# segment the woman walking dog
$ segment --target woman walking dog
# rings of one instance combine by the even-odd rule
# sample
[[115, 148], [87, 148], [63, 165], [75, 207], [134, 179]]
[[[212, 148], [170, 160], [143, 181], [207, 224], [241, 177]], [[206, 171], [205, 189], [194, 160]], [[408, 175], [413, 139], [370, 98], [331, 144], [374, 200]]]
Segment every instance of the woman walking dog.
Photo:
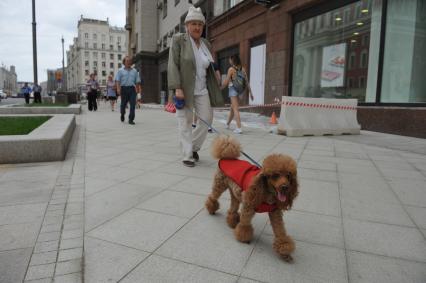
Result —
[[205, 18], [200, 8], [196, 8], [191, 6], [185, 19], [185, 24], [187, 33], [174, 35], [169, 53], [168, 70], [168, 83], [169, 89], [174, 90], [176, 100], [178, 100], [180, 105], [184, 104], [181, 109], [177, 108], [178, 129], [181, 147], [183, 154], [183, 165], [190, 167], [194, 167], [199, 158], [198, 152], [206, 138], [208, 128], [204, 123], [200, 123], [192, 132], [193, 108], [196, 115], [211, 125], [213, 118], [213, 111], [211, 106], [223, 106], [223, 100], [212, 64], [213, 60], [210, 50], [210, 45], [208, 41], [201, 37], [205, 23]]

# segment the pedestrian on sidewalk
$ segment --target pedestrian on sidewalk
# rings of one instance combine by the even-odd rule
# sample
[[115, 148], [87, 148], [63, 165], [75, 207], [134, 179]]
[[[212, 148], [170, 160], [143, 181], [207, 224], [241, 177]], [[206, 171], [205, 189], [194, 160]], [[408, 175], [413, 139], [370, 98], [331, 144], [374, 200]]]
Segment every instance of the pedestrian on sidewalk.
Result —
[[21, 89], [21, 92], [24, 96], [26, 104], [29, 104], [30, 98], [31, 89], [28, 85], [28, 83], [24, 83], [24, 85]]
[[134, 125], [135, 113], [135, 109], [137, 94], [142, 91], [141, 82], [140, 78], [139, 73], [136, 69], [132, 67], [132, 60], [130, 56], [126, 56], [123, 60], [124, 65], [117, 73], [115, 78], [116, 84], [117, 92], [121, 97], [121, 105], [120, 109], [121, 113], [120, 119], [123, 123], [125, 119], [126, 106], [128, 102], [130, 105], [130, 111], [128, 119], [129, 124]]
[[115, 105], [117, 98], [116, 89], [116, 85], [111, 74], [108, 77], [106, 95], [107, 95], [107, 99], [110, 103], [111, 107], [111, 111], [114, 111], [115, 109]]
[[230, 124], [234, 118], [238, 127], [233, 132], [237, 134], [242, 134], [240, 113], [239, 110], [239, 95], [243, 96], [244, 94], [248, 92], [252, 101], [254, 99], [251, 90], [249, 83], [247, 74], [245, 69], [242, 65], [239, 56], [236, 54], [231, 56], [229, 60], [230, 66], [228, 70], [227, 75], [222, 85], [221, 89], [228, 87], [228, 95], [231, 101], [231, 107], [229, 115], [227, 121], [227, 128], [230, 129]]
[[97, 96], [99, 89], [99, 84], [96, 79], [94, 73], [92, 73], [91, 75], [90, 73], [90, 78], [87, 82], [87, 85], [89, 89], [87, 96], [88, 102], [88, 110], [90, 111], [95, 110], [93, 111], [97, 111]]
[[212, 64], [214, 62], [210, 50], [210, 43], [205, 39], [201, 37], [205, 23], [205, 18], [200, 8], [190, 7], [185, 20], [186, 33], [178, 33], [173, 36], [171, 47], [169, 51], [168, 72], [168, 83], [169, 89], [174, 90], [175, 98], [180, 101], [184, 100], [184, 105], [182, 109], [177, 109], [176, 112], [180, 142], [183, 154], [183, 165], [190, 167], [194, 167], [199, 158], [198, 152], [206, 138], [208, 126], [201, 122], [192, 132], [193, 110], [195, 108], [195, 115], [207, 122], [211, 125], [213, 118], [213, 113], [212, 106], [223, 106], [223, 100]]
[[32, 90], [34, 94], [34, 103], [41, 103], [41, 96], [42, 88], [39, 84], [35, 83], [33, 86], [33, 90]]

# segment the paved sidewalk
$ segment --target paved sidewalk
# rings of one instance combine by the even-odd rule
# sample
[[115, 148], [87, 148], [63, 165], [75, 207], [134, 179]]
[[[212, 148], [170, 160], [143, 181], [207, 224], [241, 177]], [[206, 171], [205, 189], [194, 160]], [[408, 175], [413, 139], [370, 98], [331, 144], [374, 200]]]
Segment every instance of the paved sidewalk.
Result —
[[[360, 136], [289, 138], [272, 134], [263, 129], [245, 128], [245, 134], [238, 137], [247, 152], [259, 161], [270, 152], [282, 152], [292, 156], [299, 161], [300, 194], [292, 210], [285, 217], [288, 232], [296, 239], [295, 264], [287, 264], [280, 260], [271, 248], [272, 234], [266, 215], [256, 215], [255, 220], [255, 240], [249, 245], [237, 242], [226, 224], [225, 215], [228, 204], [228, 195], [223, 197], [221, 208], [216, 216], [210, 216], [203, 208], [205, 197], [209, 193], [216, 162], [209, 156], [208, 146], [215, 134], [210, 134], [204, 148], [200, 153], [201, 160], [195, 168], [187, 168], [181, 165], [177, 141], [176, 121], [173, 115], [160, 110], [146, 109], [137, 112], [135, 127], [119, 121], [119, 115], [101, 107], [100, 111], [87, 116], [85, 232], [85, 282], [92, 282], [349, 282], [424, 282], [426, 278], [426, 141], [422, 140], [367, 132]], [[215, 126], [223, 132], [225, 127], [219, 122], [227, 113], [216, 113]], [[385, 148], [398, 146], [398, 138], [405, 143], [399, 146], [410, 151], [401, 151]], [[243, 114], [243, 119], [253, 122], [257, 119], [255, 114]], [[423, 148], [422, 154], [414, 153]], [[406, 148], [407, 140], [412, 147]]]
[[[289, 154], [299, 162], [300, 193], [292, 210], [284, 215], [287, 231], [296, 241], [295, 264], [284, 263], [272, 250], [272, 232], [266, 215], [255, 215], [255, 239], [250, 245], [237, 242], [226, 224], [225, 215], [229, 202], [228, 194], [222, 195], [220, 211], [213, 217], [202, 207], [211, 185], [217, 162], [209, 156], [209, 144], [215, 135], [210, 133], [200, 156], [201, 160], [194, 169], [181, 166], [177, 139], [176, 120], [172, 114], [156, 109], [137, 110], [134, 126], [120, 122], [118, 112], [113, 112], [102, 102], [97, 112], [84, 111], [77, 122], [79, 131], [65, 162], [13, 165], [0, 165], [0, 282], [20, 282], [25, 278], [39, 280], [35, 282], [63, 282], [81, 282], [84, 274], [84, 282], [353, 282], [426, 282], [426, 140], [368, 132], [358, 136], [288, 138], [270, 133], [266, 118], [243, 112], [242, 117], [252, 128], [245, 127], [245, 134], [238, 137], [247, 153], [259, 161], [272, 152]], [[45, 235], [46, 214], [60, 212], [63, 218], [58, 232]], [[81, 224], [80, 193], [84, 190], [84, 264], [82, 269]], [[227, 112], [216, 112], [214, 126], [226, 133], [223, 123]], [[63, 207], [48, 207], [58, 200], [66, 202]], [[40, 246], [46, 248], [44, 258], [37, 258]], [[55, 255], [55, 261], [48, 256], [51, 250]], [[68, 198], [64, 198], [66, 188], [70, 192]]]

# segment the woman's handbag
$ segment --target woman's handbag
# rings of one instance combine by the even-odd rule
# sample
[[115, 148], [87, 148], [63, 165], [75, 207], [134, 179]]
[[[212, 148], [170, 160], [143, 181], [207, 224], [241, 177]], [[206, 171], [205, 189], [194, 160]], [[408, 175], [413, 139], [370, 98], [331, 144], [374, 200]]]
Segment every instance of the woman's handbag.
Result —
[[174, 104], [170, 102], [165, 106], [165, 111], [172, 113], [176, 113], [176, 109]]

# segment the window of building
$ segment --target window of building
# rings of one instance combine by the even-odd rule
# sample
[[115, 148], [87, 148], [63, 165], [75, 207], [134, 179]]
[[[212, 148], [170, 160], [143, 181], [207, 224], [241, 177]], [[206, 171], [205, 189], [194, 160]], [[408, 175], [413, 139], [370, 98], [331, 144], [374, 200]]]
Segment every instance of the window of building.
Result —
[[97, 67], [97, 61], [93, 61], [93, 66], [96, 67]]
[[85, 61], [85, 66], [89, 66], [89, 61]]
[[110, 64], [110, 68], [114, 68], [114, 63], [112, 61]]
[[167, 17], [167, 2], [168, 2], [167, 0], [163, 0], [163, 8], [162, 6], [163, 14], [163, 19]]
[[349, 77], [347, 80], [347, 87], [349, 88], [353, 88], [354, 86], [353, 82], [353, 78]]
[[102, 85], [106, 85], [106, 80], [104, 78], [102, 81]]
[[122, 55], [120, 54], [118, 54], [117, 57], [118, 60], [121, 60], [122, 59]]
[[106, 76], [106, 71], [104, 70], [102, 70], [102, 76], [106, 77], [104, 76]]
[[120, 43], [121, 41], [121, 37], [119, 35], [117, 38], [117, 42]]
[[121, 52], [121, 46], [119, 45], [117, 47], [119, 52], [120, 50]]
[[368, 52], [367, 50], [363, 50], [361, 53], [360, 66], [360, 68], [367, 68], [368, 62]]
[[106, 58], [106, 53], [101, 53], [101, 58], [104, 59]]
[[95, 32], [93, 35], [93, 40], [97, 40], [97, 34]]
[[89, 70], [86, 69], [85, 71], [85, 75], [89, 75]]
[[84, 52], [85, 58], [88, 58], [89, 56], [89, 52], [87, 51]]
[[356, 64], [355, 62], [356, 60], [356, 54], [355, 52], [351, 52], [349, 56], [348, 68], [349, 70], [354, 68]]
[[89, 35], [88, 37], [88, 33], [85, 33], [84, 36], [84, 38], [88, 39]]
[[113, 45], [110, 45], [110, 50], [113, 50]]
[[359, 80], [359, 88], [365, 88], [366, 86], [365, 81], [365, 77], [360, 77]]
[[101, 38], [103, 43], [104, 41], [105, 43], [106, 37], [106, 35], [104, 34], [102, 34]]
[[85, 48], [89, 48], [88, 42], [85, 42]]
[[112, 53], [110, 53], [110, 59], [113, 60], [114, 58], [114, 54]]
[[[291, 96], [335, 98], [356, 98], [360, 102], [374, 102], [376, 98], [377, 78], [379, 57], [377, 52], [373, 54], [371, 50], [379, 50], [380, 44], [379, 40], [369, 44], [366, 50], [360, 50], [362, 35], [371, 38], [380, 38], [381, 4], [376, 0], [361, 0], [338, 8], [340, 1], [335, 1], [336, 9], [311, 17], [306, 12], [305, 16], [295, 17], [293, 51], [293, 62]], [[318, 25], [310, 26], [310, 31], [305, 33], [301, 27], [309, 25], [310, 20], [325, 16], [330, 13], [332, 26], [326, 25], [322, 28]], [[362, 24], [355, 18], [359, 4], [368, 6], [369, 12], [364, 15]], [[360, 83], [359, 77], [364, 77], [364, 82]]]
[[[416, 103], [426, 103], [426, 81], [425, 77], [426, 71], [426, 38], [425, 36], [426, 24], [425, 18], [426, 8], [425, 2], [421, 0], [403, 0], [399, 1], [387, 1], [386, 34], [384, 45], [383, 75], [381, 97], [381, 102]], [[373, 36], [371, 36], [371, 41], [373, 41]]]
[[96, 49], [97, 49], [97, 43], [93, 43], [93, 48]]
[[364, 47], [368, 47], [369, 43], [369, 36], [367, 35], [363, 35], [362, 38], [362, 46]]
[[102, 67], [106, 67], [106, 62], [105, 61], [101, 61], [103, 62], [101, 63]]
[[122, 66], [122, 64], [120, 63], [118, 63], [118, 68], [121, 68]]
[[93, 57], [96, 58], [97, 58], [98, 54], [97, 52], [93, 52]]
[[112, 36], [110, 36], [110, 42], [113, 42], [114, 37]]
[[101, 48], [103, 50], [105, 50], [105, 45], [106, 44], [102, 43]]

